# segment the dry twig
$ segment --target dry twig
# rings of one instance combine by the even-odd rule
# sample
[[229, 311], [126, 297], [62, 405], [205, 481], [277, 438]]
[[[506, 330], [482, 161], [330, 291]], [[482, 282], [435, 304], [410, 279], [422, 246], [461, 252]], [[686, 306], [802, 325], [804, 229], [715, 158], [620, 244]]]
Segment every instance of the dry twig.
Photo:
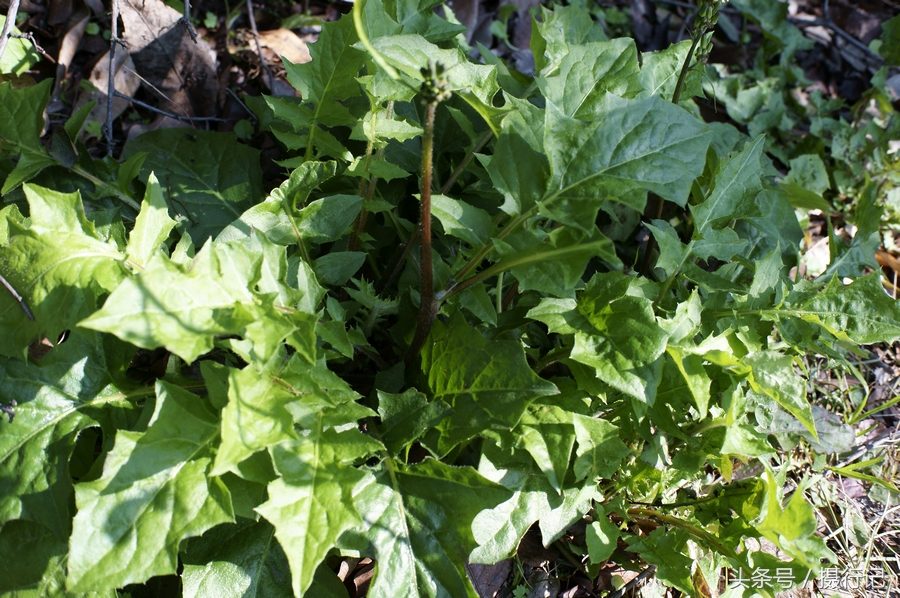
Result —
[[256, 45], [258, 54], [262, 68], [264, 69], [268, 77], [269, 82], [270, 92], [274, 94], [275, 84], [274, 75], [268, 66], [264, 58], [262, 51], [257, 27], [254, 12], [252, 0], [247, 0], [247, 8], [252, 31]]
[[188, 122], [228, 122], [233, 119], [217, 117], [196, 117], [184, 116], [160, 109], [119, 92], [115, 91], [114, 96], [130, 101], [133, 104], [156, 113], [176, 120]]
[[118, 44], [118, 23], [119, 13], [118, 0], [111, 0], [110, 48], [108, 75], [107, 102], [107, 117], [105, 125], [105, 134], [107, 141], [109, 157], [113, 155], [113, 101], [115, 94], [115, 58], [116, 48]]
[[11, 0], [4, 25], [0, 34], [0, 59], [1, 59], [8, 43], [10, 32], [16, 20], [20, 0]]
[[190, 0], [184, 0], [184, 12], [182, 18], [179, 20], [184, 24], [191, 39], [196, 45], [197, 42], [197, 36], [196, 32], [193, 28], [190, 20], [191, 14], [191, 9]]

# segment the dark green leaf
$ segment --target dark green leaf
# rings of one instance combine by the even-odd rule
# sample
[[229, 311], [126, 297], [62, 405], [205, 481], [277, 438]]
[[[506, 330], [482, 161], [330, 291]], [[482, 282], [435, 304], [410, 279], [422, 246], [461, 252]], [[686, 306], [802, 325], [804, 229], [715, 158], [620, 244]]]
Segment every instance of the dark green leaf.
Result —
[[527, 365], [521, 345], [517, 342], [488, 340], [456, 314], [447, 325], [437, 321], [422, 352], [422, 370], [426, 377], [429, 391], [433, 398], [447, 403], [454, 409], [454, 413], [438, 425], [437, 443], [430, 443], [439, 454], [445, 454], [457, 444], [491, 429], [508, 430], [517, 423], [529, 402], [535, 398], [558, 392], [555, 385], [536, 376]]
[[379, 404], [378, 411], [382, 421], [380, 428], [381, 439], [391, 456], [395, 456], [400, 451], [422, 435], [425, 431], [438, 423], [453, 411], [446, 404], [440, 401], [428, 403], [426, 397], [414, 389], [409, 389], [401, 394], [394, 394], [378, 391]]
[[96, 334], [73, 334], [67, 342], [52, 350], [41, 367], [13, 359], [4, 359], [0, 364], [0, 400], [6, 404], [14, 399], [18, 403], [14, 423], [2, 423], [0, 438], [0, 522], [21, 519], [39, 522], [61, 539], [68, 538], [71, 528], [72, 483], [67, 466], [79, 431], [103, 421], [101, 406], [121, 401], [124, 397], [113, 384], [110, 373], [117, 369], [114, 360], [107, 358]]
[[190, 132], [183, 129], [163, 129], [146, 133], [126, 143], [123, 155], [126, 159], [144, 151], [148, 155], [141, 168], [141, 178], [146, 180], [152, 171], [166, 191], [173, 210], [187, 219], [186, 229], [197, 244], [202, 244], [207, 238], [216, 236], [221, 230], [262, 197], [262, 172], [259, 165], [259, 152], [238, 142], [234, 134], [194, 130]]

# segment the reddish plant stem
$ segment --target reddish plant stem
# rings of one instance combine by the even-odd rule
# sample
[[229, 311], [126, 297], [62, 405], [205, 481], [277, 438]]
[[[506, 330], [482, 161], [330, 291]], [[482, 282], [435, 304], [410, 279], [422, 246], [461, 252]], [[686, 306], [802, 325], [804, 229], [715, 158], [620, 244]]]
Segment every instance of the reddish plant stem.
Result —
[[404, 361], [409, 362], [419, 353], [429, 333], [438, 309], [434, 291], [431, 234], [431, 196], [434, 123], [437, 102], [428, 102], [422, 144], [422, 177], [421, 181], [419, 234], [420, 238], [420, 260], [421, 296], [416, 328], [413, 339], [404, 356]]
[[[411, 249], [416, 245], [421, 231], [417, 228], [410, 237], [407, 243], [403, 253], [398, 261], [394, 263], [394, 267], [387, 271], [387, 275], [379, 284], [376, 291], [380, 294], [390, 287], [394, 280], [398, 277]], [[445, 195], [453, 185], [458, 177], [469, 163], [477, 152], [487, 143], [494, 134], [489, 130], [477, 143], [453, 172], [440, 191], [441, 195]]]

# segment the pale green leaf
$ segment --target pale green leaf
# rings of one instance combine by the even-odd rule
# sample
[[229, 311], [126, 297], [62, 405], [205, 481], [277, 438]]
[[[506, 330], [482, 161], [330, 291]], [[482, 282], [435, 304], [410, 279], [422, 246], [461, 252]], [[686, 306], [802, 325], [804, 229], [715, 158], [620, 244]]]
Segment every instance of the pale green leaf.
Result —
[[410, 172], [390, 162], [372, 157], [368, 161], [363, 155], [352, 162], [345, 172], [346, 174], [366, 178], [373, 177], [388, 182], [392, 180], [406, 178], [410, 176]]
[[883, 210], [877, 203], [879, 192], [879, 185], [872, 181], [867, 181], [862, 190], [855, 212], [856, 232], [848, 246], [844, 247], [842, 241], [835, 235], [830, 235], [831, 264], [823, 275], [823, 279], [833, 275], [841, 277], [858, 277], [867, 271], [880, 269], [874, 255], [881, 243], [880, 230], [880, 223]]
[[[759, 211], [754, 199], [762, 190], [760, 161], [765, 138], [761, 135], [751, 142], [747, 143], [741, 151], [735, 155], [720, 161], [714, 180], [712, 191], [707, 199], [697, 206], [690, 206], [695, 222], [695, 240], [706, 240], [713, 231], [720, 229], [726, 224], [735, 219], [758, 215]], [[702, 257], [708, 257], [712, 252], [701, 252], [698, 247], [693, 253]]]
[[516, 430], [518, 438], [517, 445], [526, 450], [532, 457], [540, 469], [546, 476], [551, 486], [557, 493], [561, 493], [566, 474], [569, 469], [569, 461], [576, 436], [572, 421], [573, 413], [555, 406], [531, 404], [523, 416]]
[[694, 179], [702, 172], [711, 135], [706, 126], [683, 110], [656, 97], [630, 101], [607, 93], [597, 106], [595, 120], [586, 125], [580, 121], [566, 116], [553, 104], [547, 104], [544, 146], [552, 173], [545, 196], [540, 206], [542, 213], [562, 223], [587, 230], [593, 223], [602, 200], [609, 198], [642, 210], [647, 190], [684, 207]]
[[502, 129], [495, 144], [494, 152], [487, 169], [493, 183], [505, 198], [505, 202], [500, 208], [509, 215], [519, 215], [532, 209], [542, 199], [550, 174], [547, 158], [542, 154], [543, 140], [543, 123], [533, 111], [521, 112], [517, 111], [512, 113], [502, 121]]
[[585, 539], [591, 563], [594, 564], [605, 562], [617, 547], [617, 541], [621, 535], [621, 531], [609, 518], [602, 506], [597, 506], [597, 512], [598, 520], [591, 522], [587, 527], [585, 531]]
[[877, 272], [846, 285], [834, 277], [822, 290], [813, 293], [798, 305], [771, 311], [773, 316], [780, 317], [797, 317], [822, 328], [839, 339], [862, 345], [882, 342], [891, 343], [900, 337], [900, 305], [885, 293], [882, 287], [880, 274]]
[[687, 595], [693, 595], [693, 587], [690, 576], [693, 560], [685, 555], [687, 549], [686, 543], [689, 537], [686, 531], [682, 529], [670, 530], [660, 526], [646, 535], [629, 537], [629, 551], [636, 552], [648, 562], [657, 566], [657, 577], [665, 584], [676, 588]]
[[[659, 51], [641, 53], [641, 68], [639, 77], [643, 90], [638, 97], [643, 97], [654, 95], [668, 101], [672, 100], [680, 73], [692, 44], [691, 40], [684, 40]], [[692, 68], [687, 75], [681, 97], [681, 102], [702, 94], [701, 83], [703, 71], [699, 68]]]
[[602, 100], [607, 93], [623, 97], [634, 97], [642, 91], [641, 74], [634, 40], [627, 38], [619, 38], [610, 41], [596, 42], [570, 46], [569, 50], [551, 76], [536, 78], [537, 82], [547, 101], [555, 105], [567, 116], [590, 121], [602, 114]]
[[62, 331], [73, 327], [77, 321], [91, 314], [96, 309], [97, 297], [100, 293], [112, 291], [127, 274], [121, 262], [125, 259], [114, 243], [103, 241], [97, 233], [93, 224], [86, 218], [79, 193], [66, 194], [26, 184], [25, 191], [31, 214], [31, 226], [27, 228], [8, 218], [10, 240], [0, 256], [0, 274], [20, 294], [33, 317], [33, 321], [9, 292], [0, 292], [0, 324], [4, 331], [5, 342], [0, 347], [0, 354], [20, 356], [31, 342], [40, 340], [44, 335], [55, 340]]
[[115, 446], [106, 459], [102, 477], [95, 481], [76, 485], [76, 501], [78, 512], [75, 517], [68, 564], [68, 589], [78, 591], [119, 587], [176, 571], [178, 546], [183, 539], [198, 535], [218, 524], [234, 520], [229, 492], [218, 478], [208, 477], [213, 445], [219, 434], [216, 418], [199, 397], [165, 382], [158, 382], [155, 410], [145, 433], [119, 430], [116, 435]]
[[141, 267], [145, 266], [152, 255], [159, 251], [161, 244], [165, 241], [176, 222], [169, 217], [167, 204], [163, 196], [162, 189], [155, 175], [151, 172], [147, 182], [147, 187], [141, 208], [129, 237], [129, 241], [126, 252], [126, 257], [133, 263]]
[[655, 267], [663, 269], [667, 277], [673, 276], [679, 272], [688, 256], [688, 247], [680, 239], [677, 232], [668, 222], [661, 220], [653, 220], [651, 224], [646, 225], [653, 234], [660, 252]]
[[285, 339], [312, 360], [314, 356], [312, 344], [314, 321], [306, 315], [314, 312], [323, 292], [307, 265], [296, 263], [298, 270], [293, 274], [282, 247], [273, 245], [257, 234], [247, 243], [208, 243], [186, 268], [159, 254], [154, 255], [145, 269], [135, 276], [126, 280], [108, 297], [104, 307], [79, 325], [111, 333], [140, 347], [149, 348], [164, 346], [189, 362], [212, 349], [214, 336], [238, 333], [250, 343], [246, 349], [263, 361], [267, 361], [281, 341]]
[[592, 480], [610, 478], [619, 467], [623, 458], [632, 452], [619, 438], [619, 429], [613, 424], [605, 420], [573, 414], [573, 421], [576, 438], [578, 442], [574, 470], [577, 480], [586, 479]]
[[17, 402], [15, 421], [11, 424], [4, 421], [0, 435], [0, 523], [18, 519], [38, 522], [61, 539], [67, 538], [71, 530], [71, 505], [73, 491], [68, 465], [79, 431], [105, 422], [101, 409], [104, 404], [121, 401], [123, 396], [113, 383], [111, 374], [124, 366], [106, 356], [97, 334], [72, 334], [68, 341], [51, 351], [40, 366], [13, 359], [3, 359], [0, 363], [0, 395], [2, 403]]
[[593, 480], [582, 486], [563, 488], [560, 495], [551, 487], [546, 477], [536, 469], [530, 456], [521, 451], [511, 455], [505, 454], [490, 442], [484, 442], [478, 471], [487, 478], [504, 486], [512, 492], [512, 496], [492, 509], [480, 512], [472, 523], [473, 536], [479, 545], [471, 554], [469, 562], [489, 564], [511, 557], [515, 552], [523, 536], [535, 522], [539, 522], [544, 545], [548, 546], [562, 535], [572, 524], [581, 519], [590, 507], [592, 499], [598, 498]]
[[767, 491], [762, 520], [756, 527], [758, 531], [793, 558], [795, 562], [809, 569], [816, 570], [820, 564], [820, 556], [832, 561], [834, 557], [821, 538], [814, 536], [818, 524], [812, 507], [806, 500], [803, 492], [794, 492], [786, 507], [782, 507], [778, 498], [777, 485], [771, 470], [767, 469], [766, 483]]
[[371, 141], [376, 148], [385, 146], [387, 140], [403, 141], [418, 137], [423, 134], [423, 129], [418, 125], [396, 118], [387, 118], [387, 113], [380, 109], [375, 115], [370, 111], [354, 125], [351, 135], [351, 139]]
[[364, 64], [365, 54], [352, 46], [358, 40], [351, 16], [347, 16], [335, 22], [325, 23], [316, 43], [309, 46], [311, 61], [303, 64], [294, 64], [287, 60], [283, 60], [287, 73], [287, 79], [301, 94], [304, 102], [313, 104], [311, 115], [310, 131], [315, 131], [315, 123], [322, 123], [330, 126], [352, 124], [356, 120], [340, 102], [352, 96], [360, 95], [361, 89], [355, 78]]
[[[10, 37], [7, 41], [4, 52], [0, 61], [0, 73], [7, 74], [21, 75], [30, 69], [39, 62], [40, 56], [31, 41], [17, 36], [21, 36], [21, 32], [16, 26], [12, 26], [9, 32]], [[6, 16], [0, 16], [0, 29], [6, 24]]]
[[780, 354], [774, 351], [759, 351], [743, 357], [742, 363], [751, 369], [750, 384], [755, 391], [770, 397], [800, 421], [813, 436], [817, 439], [817, 434], [809, 402], [807, 401], [805, 380], [794, 371], [793, 360], [790, 356]]
[[124, 281], [107, 299], [103, 308], [82, 322], [81, 326], [111, 333], [126, 341], [145, 348], [164, 346], [190, 363], [213, 348], [214, 335], [236, 333], [252, 322], [250, 311], [244, 310], [242, 319], [232, 319], [235, 305], [242, 303], [254, 304], [254, 298], [248, 286], [259, 277], [260, 257], [251, 255], [236, 244], [208, 243], [197, 255], [190, 268], [182, 268], [160, 254], [154, 255], [144, 270], [137, 275]]
[[[276, 383], [284, 365], [275, 362], [263, 367], [251, 364], [240, 370], [228, 369], [228, 402], [221, 414], [221, 443], [218, 449], [211, 475], [221, 475], [228, 471], [238, 472], [236, 466], [256, 452], [282, 441], [297, 438], [293, 425], [293, 419], [285, 404], [296, 397], [289, 390]], [[299, 357], [295, 354], [291, 359], [298, 362]], [[276, 356], [273, 361], [280, 360], [281, 356]]]
[[434, 8], [441, 4], [440, 0], [388, 0], [383, 3], [385, 11], [399, 26], [397, 33], [416, 33], [433, 42], [449, 40], [466, 30], [464, 26], [452, 23], [439, 17]]
[[307, 241], [315, 243], [321, 243], [334, 241], [341, 237], [354, 221], [362, 205], [362, 198], [354, 195], [333, 195], [312, 202], [297, 213], [296, 224], [302, 238]]
[[363, 252], [346, 252], [329, 252], [314, 260], [313, 265], [316, 280], [321, 284], [338, 286], [346, 284], [359, 270], [365, 261], [367, 254]]
[[726, 426], [724, 440], [721, 449], [722, 455], [735, 455], [744, 459], [772, 454], [775, 450], [767, 441], [767, 434], [760, 432], [752, 426], [735, 424]]
[[[269, 500], [256, 510], [275, 527], [275, 535], [284, 550], [291, 568], [293, 589], [296, 596], [302, 596], [312, 583], [315, 570], [342, 533], [358, 524], [361, 518], [353, 504], [352, 489], [367, 476], [364, 472], [340, 464], [358, 457], [364, 457], [374, 446], [361, 442], [346, 442], [341, 436], [353, 436], [361, 441], [367, 438], [355, 430], [339, 433], [318, 428], [308, 436], [292, 442], [275, 445], [271, 450], [276, 468], [282, 477], [272, 482], [268, 488]], [[380, 444], [370, 439], [375, 446]]]
[[374, 556], [378, 564], [375, 577], [367, 595], [372, 598], [478, 598], [467, 577], [465, 566], [470, 552], [476, 546], [471, 522], [480, 511], [492, 508], [510, 495], [507, 489], [486, 479], [469, 467], [452, 467], [429, 458], [419, 464], [408, 466], [389, 460], [385, 461], [380, 472], [353, 497], [362, 518], [362, 525], [341, 539], [341, 544]]
[[704, 368], [702, 356], [694, 354], [685, 354], [681, 348], [671, 345], [667, 347], [667, 352], [673, 363], [682, 375], [693, 398], [701, 420], [706, 418], [711, 395], [710, 390], [711, 380]]
[[532, 23], [531, 47], [534, 57], [536, 71], [543, 75], [553, 73], [568, 53], [570, 48], [589, 42], [603, 41], [607, 39], [603, 26], [593, 18], [587, 8], [577, 5], [555, 5], [552, 11], [542, 6], [541, 19], [535, 19]]
[[280, 545], [274, 539], [274, 529], [268, 522], [243, 519], [236, 523], [216, 526], [199, 537], [187, 541], [187, 549], [181, 556], [184, 567], [182, 577], [184, 598], [292, 598], [291, 577], [287, 559]]
[[3, 562], [16, 564], [7, 567], [4, 575], [0, 577], [0, 598], [69, 598], [69, 594], [65, 592], [65, 564], [68, 547], [66, 540], [58, 538], [47, 528], [31, 521], [9, 521], [0, 528], [0, 558]]
[[46, 154], [40, 143], [40, 133], [44, 126], [43, 111], [49, 99], [52, 82], [48, 79], [36, 85], [23, 88], [14, 88], [10, 82], [0, 83], [0, 137], [4, 142], [3, 151], [8, 150], [7, 143], [23, 150], [27, 149], [38, 154]]
[[488, 213], [465, 202], [442, 195], [437, 194], [431, 196], [432, 215], [441, 223], [445, 233], [460, 239], [475, 247], [486, 244], [489, 240], [494, 228], [492, 219]]
[[661, 356], [666, 347], [667, 333], [656, 321], [650, 300], [626, 294], [631, 283], [634, 279], [619, 273], [596, 274], [578, 301], [577, 309], [587, 318], [592, 327], [577, 332], [571, 358], [594, 368], [598, 377], [614, 388], [652, 406], [661, 374]]
[[539, 231], [520, 230], [502, 239], [494, 239], [494, 246], [501, 259], [494, 267], [499, 270], [509, 269], [519, 282], [521, 290], [536, 290], [560, 297], [572, 296], [579, 283], [590, 259], [599, 258], [619, 270], [623, 265], [616, 254], [614, 244], [595, 227], [585, 231], [562, 226], [547, 235]]

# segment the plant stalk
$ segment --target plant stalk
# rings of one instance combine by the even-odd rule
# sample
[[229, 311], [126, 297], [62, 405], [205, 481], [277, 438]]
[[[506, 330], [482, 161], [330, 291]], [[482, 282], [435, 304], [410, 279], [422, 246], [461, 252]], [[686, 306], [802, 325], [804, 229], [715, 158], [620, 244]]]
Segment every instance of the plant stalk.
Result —
[[403, 358], [405, 362], [411, 361], [420, 351], [429, 333], [438, 309], [434, 291], [431, 234], [431, 195], [434, 124], [437, 101], [431, 101], [427, 105], [422, 147], [422, 177], [421, 181], [419, 234], [420, 240], [420, 305], [414, 337]]
[[[701, 32], [693, 37], [692, 44], [683, 64], [672, 98], [672, 104], [679, 105], [687, 76], [692, 66], [692, 61], [696, 50], [705, 32]], [[648, 276], [650, 275], [651, 263], [652, 255], [657, 246], [655, 237], [651, 234], [647, 244], [640, 268], [643, 273]], [[650, 194], [651, 202], [649, 213], [654, 214], [654, 219], [661, 219], [662, 217], [664, 202], [663, 198], [655, 194]]]
[[[377, 290], [379, 294], [383, 293], [393, 282], [399, 275], [403, 265], [407, 258], [409, 253], [419, 239], [420, 230], [417, 228], [410, 237], [399, 260], [394, 265], [394, 267], [388, 270], [388, 277], [379, 283]], [[492, 131], [488, 131], [467, 154], [461, 163], [454, 171], [441, 189], [440, 193], [444, 195], [448, 192], [460, 174], [471, 161], [475, 153], [482, 148], [493, 135]], [[492, 247], [488, 246], [486, 252]]]

